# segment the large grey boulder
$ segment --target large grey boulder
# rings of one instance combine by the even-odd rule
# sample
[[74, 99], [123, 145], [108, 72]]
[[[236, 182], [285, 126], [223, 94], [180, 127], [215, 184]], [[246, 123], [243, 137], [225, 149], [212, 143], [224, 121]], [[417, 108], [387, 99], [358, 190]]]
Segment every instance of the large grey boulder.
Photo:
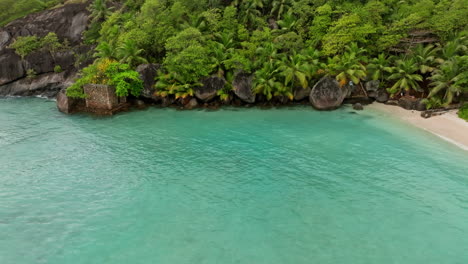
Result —
[[313, 87], [310, 93], [309, 98], [310, 102], [315, 109], [322, 110], [332, 110], [340, 107], [348, 93], [348, 89], [345, 87], [340, 87], [339, 83], [333, 78], [328, 76], [325, 76]]
[[155, 91], [156, 93], [154, 86], [156, 81], [155, 80], [158, 71], [162, 67], [158, 64], [142, 64], [137, 67], [136, 70], [140, 75], [140, 77], [143, 81], [144, 88], [142, 92], [141, 96], [145, 98], [155, 100], [159, 99], [159, 97], [155, 96]]
[[241, 99], [243, 101], [247, 103], [255, 103], [256, 96], [255, 95], [252, 90], [253, 88], [253, 76], [250, 74], [243, 72], [241, 72], [237, 74], [236, 75], [233, 82], [233, 87], [235, 95]]
[[208, 102], [215, 98], [216, 97], [219, 90], [223, 89], [226, 83], [225, 79], [216, 75], [214, 75], [202, 80], [202, 86], [196, 87], [194, 89], [194, 96], [203, 102]]

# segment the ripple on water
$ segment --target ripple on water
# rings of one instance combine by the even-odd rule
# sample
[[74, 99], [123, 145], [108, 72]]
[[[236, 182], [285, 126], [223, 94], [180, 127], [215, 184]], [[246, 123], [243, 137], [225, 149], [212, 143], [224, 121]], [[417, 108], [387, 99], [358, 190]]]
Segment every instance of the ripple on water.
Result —
[[82, 115], [66, 116], [57, 112], [53, 102], [37, 99], [0, 99], [0, 243], [0, 263], [323, 263], [468, 263], [468, 176], [467, 153], [427, 133], [370, 112], [361, 112], [351, 115], [348, 108], [332, 112], [318, 112], [306, 107], [274, 109], [223, 109], [219, 111], [176, 111], [168, 109], [151, 109], [123, 114], [110, 118], [98, 118]]

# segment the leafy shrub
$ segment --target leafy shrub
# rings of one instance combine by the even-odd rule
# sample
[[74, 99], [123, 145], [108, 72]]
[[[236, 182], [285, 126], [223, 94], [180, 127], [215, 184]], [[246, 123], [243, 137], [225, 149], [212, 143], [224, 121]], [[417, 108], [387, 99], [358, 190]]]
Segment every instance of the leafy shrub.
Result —
[[54, 68], [54, 72], [57, 73], [61, 73], [63, 71], [61, 66], [60, 65], [56, 65]]
[[83, 90], [83, 86], [87, 84], [97, 84], [110, 85], [115, 87], [117, 96], [126, 96], [130, 95], [138, 96], [143, 88], [143, 82], [140, 78], [138, 72], [131, 70], [129, 65], [120, 63], [110, 59], [101, 59], [103, 60], [98, 60], [93, 64], [83, 69], [80, 78], [71, 86], [67, 90], [67, 96], [77, 98], [85, 98], [86, 96]]
[[36, 36], [26, 36], [24, 37], [18, 37], [10, 46], [10, 48], [14, 49], [17, 54], [23, 59], [29, 54], [33, 52], [41, 47], [41, 43], [38, 37]]
[[468, 103], [465, 103], [464, 106], [461, 107], [458, 113], [458, 116], [463, 119], [467, 121], [468, 121]]
[[26, 72], [26, 74], [28, 79], [32, 79], [36, 77], [37, 75], [36, 71], [33, 69], [28, 69]]

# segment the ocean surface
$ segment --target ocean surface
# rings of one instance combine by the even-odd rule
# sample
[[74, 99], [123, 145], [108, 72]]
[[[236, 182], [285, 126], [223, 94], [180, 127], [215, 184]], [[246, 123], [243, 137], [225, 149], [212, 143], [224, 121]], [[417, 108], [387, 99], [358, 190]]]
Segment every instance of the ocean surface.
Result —
[[0, 99], [0, 264], [65, 263], [92, 263], [225, 264], [380, 263], [441, 264], [468, 263], [468, 153], [426, 132], [379, 113], [367, 111], [355, 113], [347, 107], [331, 112], [319, 112], [307, 107], [299, 107], [263, 110], [232, 108], [215, 111], [182, 111], [154, 108], [122, 114], [109, 118], [101, 118], [84, 115], [68, 116], [58, 112], [53, 101], [42, 99]]

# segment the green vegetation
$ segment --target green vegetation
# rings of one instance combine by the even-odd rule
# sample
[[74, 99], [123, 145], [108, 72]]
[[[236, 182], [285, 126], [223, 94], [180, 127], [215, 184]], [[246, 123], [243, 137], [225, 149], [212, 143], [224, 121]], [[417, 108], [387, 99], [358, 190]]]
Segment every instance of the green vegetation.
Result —
[[103, 59], [95, 61], [95, 63], [83, 69], [81, 78], [67, 89], [67, 95], [71, 97], [81, 98], [85, 98], [85, 95], [83, 91], [83, 86], [87, 84], [97, 84], [110, 85], [116, 87], [116, 96], [127, 96], [129, 95], [138, 96], [143, 88], [143, 83], [136, 71], [130, 69], [130, 66], [110, 59]]
[[[428, 96], [428, 106], [448, 105], [468, 90], [467, 62], [468, 38], [468, 0], [353, 0], [349, 1], [333, 0], [167, 0], [123, 0], [117, 1], [95, 0], [91, 5], [92, 23], [85, 35], [86, 42], [97, 44], [95, 56], [98, 60], [107, 59], [114, 60], [133, 68], [142, 63], [160, 63], [163, 67], [157, 78], [156, 87], [160, 96], [188, 97], [193, 95], [193, 89], [200, 85], [200, 80], [211, 75], [223, 77], [230, 82], [235, 74], [240, 71], [254, 75], [253, 92], [267, 99], [292, 100], [294, 91], [310, 87], [321, 77], [327, 74], [333, 76], [344, 86], [353, 83], [366, 93], [362, 83], [369, 80], [380, 80], [380, 85], [396, 98], [403, 94], [421, 97]], [[221, 100], [228, 99], [232, 89], [230, 85], [218, 93]]]
[[54, 54], [58, 51], [64, 46], [59, 40], [56, 34], [52, 32], [50, 32], [42, 39], [35, 36], [18, 37], [10, 46], [10, 48], [14, 49], [17, 54], [23, 59], [28, 55], [37, 50], [42, 49], [48, 51], [54, 59]]
[[468, 103], [467, 103], [462, 107], [461, 107], [458, 113], [459, 117], [467, 121], [468, 121]]

